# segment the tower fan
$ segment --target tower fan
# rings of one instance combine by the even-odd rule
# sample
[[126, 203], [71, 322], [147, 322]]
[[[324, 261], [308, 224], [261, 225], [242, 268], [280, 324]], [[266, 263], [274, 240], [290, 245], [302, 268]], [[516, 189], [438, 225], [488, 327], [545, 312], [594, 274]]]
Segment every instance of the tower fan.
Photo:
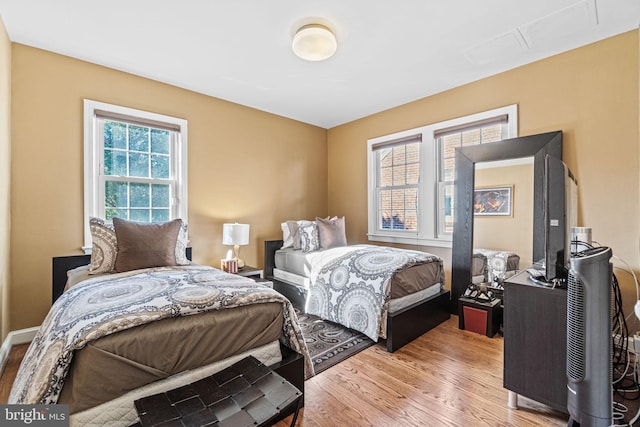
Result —
[[606, 247], [597, 247], [573, 254], [570, 259], [570, 268], [568, 276], [567, 317], [567, 374], [569, 426], [598, 427], [607, 427], [611, 425], [613, 400], [612, 391], [612, 294], [611, 286], [612, 278], [611, 249]]

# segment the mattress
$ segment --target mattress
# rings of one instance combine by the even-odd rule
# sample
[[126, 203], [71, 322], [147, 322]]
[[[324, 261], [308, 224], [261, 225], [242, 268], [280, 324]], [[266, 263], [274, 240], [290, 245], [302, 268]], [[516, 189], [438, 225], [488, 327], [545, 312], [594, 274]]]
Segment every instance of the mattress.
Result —
[[275, 278], [288, 283], [308, 290], [310, 285], [310, 281], [309, 277], [303, 276], [283, 269], [277, 268], [273, 268], [273, 275]]
[[284, 249], [280, 249], [275, 252], [275, 267], [282, 271], [289, 272], [301, 277], [309, 277], [311, 270], [311, 265], [309, 259], [308, 254], [300, 250], [295, 250], [292, 248], [286, 248]]

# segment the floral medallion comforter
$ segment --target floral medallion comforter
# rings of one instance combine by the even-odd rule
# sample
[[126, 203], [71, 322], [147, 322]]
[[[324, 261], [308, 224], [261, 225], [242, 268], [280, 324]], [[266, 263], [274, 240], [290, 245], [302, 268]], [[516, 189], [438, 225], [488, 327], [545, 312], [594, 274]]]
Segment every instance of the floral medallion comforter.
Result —
[[433, 262], [443, 262], [439, 257], [425, 252], [370, 245], [353, 245], [329, 249], [307, 255], [311, 265], [310, 280], [310, 287], [306, 303], [306, 312], [364, 333], [376, 342], [378, 337], [386, 338], [386, 320], [388, 308], [390, 279], [396, 271], [416, 265]]

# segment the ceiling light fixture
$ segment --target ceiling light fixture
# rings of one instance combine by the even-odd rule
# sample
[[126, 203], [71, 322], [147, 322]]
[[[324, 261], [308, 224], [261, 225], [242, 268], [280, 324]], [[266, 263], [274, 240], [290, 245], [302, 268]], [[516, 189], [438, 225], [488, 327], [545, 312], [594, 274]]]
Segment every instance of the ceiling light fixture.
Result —
[[335, 36], [329, 28], [323, 25], [317, 24], [309, 24], [301, 27], [294, 35], [292, 44], [292, 48], [296, 55], [301, 58], [310, 61], [321, 61], [327, 59], [333, 55], [337, 48], [337, 41]]

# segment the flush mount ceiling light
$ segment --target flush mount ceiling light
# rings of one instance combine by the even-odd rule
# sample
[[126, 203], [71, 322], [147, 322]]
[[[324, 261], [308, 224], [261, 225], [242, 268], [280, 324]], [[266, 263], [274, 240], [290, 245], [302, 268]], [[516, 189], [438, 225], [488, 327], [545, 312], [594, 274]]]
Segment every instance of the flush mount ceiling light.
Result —
[[317, 24], [309, 24], [301, 27], [294, 35], [292, 44], [292, 48], [296, 55], [301, 58], [310, 61], [319, 61], [327, 59], [333, 55], [337, 48], [337, 41], [335, 36], [329, 28], [323, 25]]

